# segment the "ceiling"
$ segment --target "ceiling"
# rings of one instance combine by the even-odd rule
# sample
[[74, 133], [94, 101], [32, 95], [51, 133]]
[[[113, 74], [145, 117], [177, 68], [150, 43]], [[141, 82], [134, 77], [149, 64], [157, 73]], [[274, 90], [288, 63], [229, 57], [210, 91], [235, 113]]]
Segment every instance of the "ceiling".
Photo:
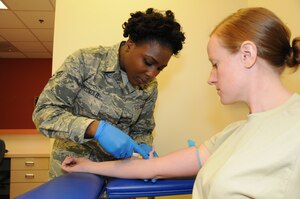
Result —
[[0, 58], [52, 58], [54, 28], [55, 6], [55, 0], [0, 0], [9, 8], [6, 10], [0, 9]]

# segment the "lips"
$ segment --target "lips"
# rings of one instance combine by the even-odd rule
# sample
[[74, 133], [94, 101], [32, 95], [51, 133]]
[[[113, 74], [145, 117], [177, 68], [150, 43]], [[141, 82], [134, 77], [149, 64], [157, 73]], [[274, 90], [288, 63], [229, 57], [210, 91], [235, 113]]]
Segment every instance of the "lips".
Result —
[[136, 80], [139, 85], [144, 84], [144, 80], [139, 77], [137, 77]]
[[151, 81], [149, 79], [145, 79], [140, 77], [137, 77], [136, 80], [137, 81], [139, 85], [144, 85], [149, 83]]

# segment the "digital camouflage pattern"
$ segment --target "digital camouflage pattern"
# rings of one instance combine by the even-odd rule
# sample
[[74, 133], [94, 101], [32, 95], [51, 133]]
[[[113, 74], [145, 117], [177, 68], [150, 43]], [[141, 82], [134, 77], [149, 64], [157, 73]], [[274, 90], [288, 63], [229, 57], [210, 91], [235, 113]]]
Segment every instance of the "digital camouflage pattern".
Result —
[[113, 160], [113, 157], [106, 153], [96, 141], [92, 139], [84, 139], [84, 134], [89, 124], [95, 120], [104, 120], [109, 122], [125, 132], [129, 135], [138, 143], [144, 142], [151, 145], [153, 141], [152, 132], [154, 128], [155, 124], [153, 116], [154, 108], [157, 97], [157, 84], [156, 80], [152, 81], [148, 86], [134, 88], [128, 81], [126, 73], [119, 68], [118, 57], [120, 43], [110, 47], [104, 47], [88, 48], [79, 50], [69, 56], [58, 70], [51, 78], [40, 95], [33, 114], [33, 120], [38, 130], [48, 137], [55, 139], [51, 156], [50, 167], [50, 178], [58, 176], [63, 172], [60, 167], [61, 162], [69, 155], [76, 157], [83, 156], [95, 161]]

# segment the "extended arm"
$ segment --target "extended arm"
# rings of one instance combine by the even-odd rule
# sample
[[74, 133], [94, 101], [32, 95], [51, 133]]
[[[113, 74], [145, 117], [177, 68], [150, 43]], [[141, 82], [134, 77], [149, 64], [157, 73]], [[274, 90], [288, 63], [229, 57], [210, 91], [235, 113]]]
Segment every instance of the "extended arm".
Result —
[[[197, 158], [196, 147], [191, 147], [174, 152], [162, 157], [154, 158], [148, 160], [138, 159], [130, 159], [114, 161], [102, 162], [93, 162], [87, 159], [83, 158], [74, 158], [70, 157], [65, 159], [65, 160], [62, 164], [63, 169], [69, 172], [85, 172], [108, 176], [122, 178], [148, 179], [155, 178], [157, 179], [162, 178], [183, 177], [192, 176], [196, 175], [200, 168]], [[201, 161], [203, 165], [209, 155], [209, 154], [204, 146], [200, 144], [199, 149], [199, 153], [201, 157]]]

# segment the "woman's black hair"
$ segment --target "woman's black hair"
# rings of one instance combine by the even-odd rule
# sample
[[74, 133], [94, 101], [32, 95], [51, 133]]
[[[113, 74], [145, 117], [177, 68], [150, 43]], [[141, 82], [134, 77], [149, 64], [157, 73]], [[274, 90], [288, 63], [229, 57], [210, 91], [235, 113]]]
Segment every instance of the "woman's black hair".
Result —
[[144, 12], [139, 11], [131, 14], [131, 18], [129, 18], [127, 22], [124, 22], [122, 26], [124, 30], [123, 35], [125, 37], [129, 37], [133, 42], [138, 43], [153, 41], [159, 42], [159, 44], [164, 45], [171, 48], [174, 55], [177, 55], [180, 50], [182, 49], [185, 38], [184, 34], [181, 30], [181, 26], [175, 19], [173, 11], [168, 10], [163, 13], [152, 8], [149, 8]]

